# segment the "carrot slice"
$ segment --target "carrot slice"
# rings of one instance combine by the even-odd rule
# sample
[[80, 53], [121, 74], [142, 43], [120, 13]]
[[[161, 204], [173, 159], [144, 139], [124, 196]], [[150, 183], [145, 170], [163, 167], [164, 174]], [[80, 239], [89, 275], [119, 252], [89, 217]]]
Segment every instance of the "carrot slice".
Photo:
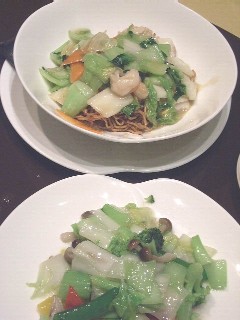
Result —
[[70, 122], [72, 124], [81, 128], [98, 134], [102, 134], [102, 131], [91, 127], [85, 124], [84, 123], [77, 120], [65, 114], [65, 113], [58, 109], [56, 109], [56, 113], [63, 119], [66, 121]]
[[81, 61], [70, 64], [70, 82], [72, 83], [80, 79], [84, 71], [84, 65]]
[[86, 53], [82, 50], [78, 49], [76, 50], [65, 59], [62, 63], [62, 65], [66, 65], [81, 61], [82, 61], [83, 57], [85, 54]]

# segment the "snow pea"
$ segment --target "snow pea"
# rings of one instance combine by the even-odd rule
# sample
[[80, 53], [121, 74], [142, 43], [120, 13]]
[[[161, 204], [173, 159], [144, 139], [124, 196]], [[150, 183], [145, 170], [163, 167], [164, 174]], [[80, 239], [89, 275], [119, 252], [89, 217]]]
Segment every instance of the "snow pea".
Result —
[[53, 320], [89, 320], [96, 319], [108, 313], [109, 311], [110, 306], [113, 300], [117, 295], [119, 291], [119, 289], [115, 287], [113, 288], [97, 298], [84, 305], [68, 310], [63, 311], [55, 314], [53, 318]]

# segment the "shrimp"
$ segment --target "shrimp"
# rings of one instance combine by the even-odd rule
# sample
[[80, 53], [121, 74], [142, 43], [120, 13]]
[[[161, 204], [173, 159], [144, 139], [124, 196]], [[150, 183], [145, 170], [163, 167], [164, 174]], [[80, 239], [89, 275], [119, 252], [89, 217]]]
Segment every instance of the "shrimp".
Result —
[[123, 75], [121, 77], [119, 70], [117, 70], [112, 74], [110, 76], [110, 84], [112, 92], [113, 92], [119, 96], [123, 97], [135, 91], [141, 82], [141, 79], [138, 71], [134, 69], [131, 69], [131, 70], [127, 72]]
[[140, 100], [146, 99], [148, 95], [148, 90], [146, 86], [143, 82], [140, 82], [140, 83], [133, 93], [134, 93], [135, 96]]

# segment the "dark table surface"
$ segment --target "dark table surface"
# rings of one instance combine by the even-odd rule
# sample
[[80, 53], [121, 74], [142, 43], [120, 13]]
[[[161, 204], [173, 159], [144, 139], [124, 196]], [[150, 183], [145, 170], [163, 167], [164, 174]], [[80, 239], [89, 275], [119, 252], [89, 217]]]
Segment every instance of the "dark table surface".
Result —
[[[127, 182], [135, 183], [149, 180], [157, 178], [171, 178], [185, 182], [205, 193], [221, 205], [233, 217], [240, 223], [240, 192], [236, 174], [236, 166], [240, 151], [240, 90], [239, 79], [237, 85], [232, 97], [232, 102], [230, 114], [228, 121], [222, 133], [215, 143], [204, 153], [196, 159], [180, 167], [162, 172], [148, 173], [142, 173], [132, 172], [112, 174], [111, 176]], [[38, 153], [27, 144], [23, 140], [15, 131], [5, 115], [1, 102], [0, 103], [0, 223], [23, 201], [39, 190], [55, 182], [68, 177], [82, 174], [68, 169], [49, 160]], [[19, 1], [3, 0], [1, 5], [0, 16], [0, 41], [4, 41], [13, 37], [25, 19], [35, 10], [52, 1]], [[235, 54], [238, 64], [240, 63], [240, 39], [229, 33], [219, 28], [220, 31], [230, 44]], [[0, 69], [4, 61], [3, 57], [0, 57]]]

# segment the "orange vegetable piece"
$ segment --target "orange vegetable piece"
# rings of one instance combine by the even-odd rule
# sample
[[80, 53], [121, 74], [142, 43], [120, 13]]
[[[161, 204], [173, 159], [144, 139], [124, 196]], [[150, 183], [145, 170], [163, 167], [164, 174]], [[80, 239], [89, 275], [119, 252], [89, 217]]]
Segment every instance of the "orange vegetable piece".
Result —
[[72, 124], [81, 128], [98, 134], [102, 134], [102, 131], [91, 127], [87, 125], [82, 122], [75, 119], [65, 114], [65, 113], [58, 109], [56, 109], [56, 113], [63, 119], [66, 121], [70, 122]]
[[66, 65], [81, 61], [82, 61], [83, 58], [85, 54], [86, 53], [82, 50], [78, 49], [76, 50], [65, 59], [62, 63], [62, 65]]
[[81, 61], [70, 64], [70, 82], [72, 83], [80, 79], [84, 71], [84, 65]]

